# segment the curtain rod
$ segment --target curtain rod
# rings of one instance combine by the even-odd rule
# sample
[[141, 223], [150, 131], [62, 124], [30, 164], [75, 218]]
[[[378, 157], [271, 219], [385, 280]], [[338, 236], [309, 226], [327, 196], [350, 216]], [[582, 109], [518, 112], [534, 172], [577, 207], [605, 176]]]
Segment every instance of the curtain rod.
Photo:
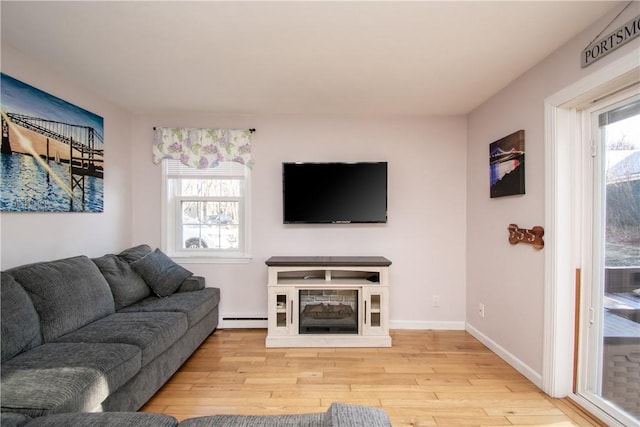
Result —
[[[248, 129], [250, 133], [255, 133], [256, 131], [256, 129], [254, 128], [250, 128]], [[153, 129], [154, 131], [158, 129], [154, 126]]]

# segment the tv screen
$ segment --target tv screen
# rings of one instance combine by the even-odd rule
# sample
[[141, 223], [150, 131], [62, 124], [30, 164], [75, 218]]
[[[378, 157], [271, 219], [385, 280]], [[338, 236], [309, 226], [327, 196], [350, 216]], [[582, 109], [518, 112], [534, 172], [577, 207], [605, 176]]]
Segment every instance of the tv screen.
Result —
[[301, 223], [387, 223], [387, 162], [364, 162], [344, 163], [283, 163], [283, 220], [284, 224]]

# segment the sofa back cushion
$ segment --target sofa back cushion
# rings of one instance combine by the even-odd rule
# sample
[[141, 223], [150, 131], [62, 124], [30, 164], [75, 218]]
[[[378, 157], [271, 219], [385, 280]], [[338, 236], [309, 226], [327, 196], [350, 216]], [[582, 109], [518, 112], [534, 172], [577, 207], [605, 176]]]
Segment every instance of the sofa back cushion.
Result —
[[39, 317], [33, 304], [27, 293], [14, 279], [10, 274], [2, 272], [0, 279], [0, 301], [1, 357], [2, 362], [9, 359], [22, 352], [30, 349], [41, 344], [42, 340], [40, 328]]
[[115, 303], [115, 309], [117, 310], [130, 305], [151, 295], [151, 290], [140, 276], [134, 272], [128, 262], [115, 255], [106, 255], [92, 260], [97, 266], [107, 281], [112, 291]]
[[107, 282], [95, 264], [86, 256], [76, 257], [27, 265], [8, 270], [13, 276], [27, 291], [40, 317], [40, 325], [44, 342], [51, 342], [60, 336], [75, 330], [93, 321], [115, 312], [113, 296]]
[[145, 244], [135, 246], [127, 249], [118, 254], [118, 258], [119, 257], [130, 263], [134, 262], [140, 259], [148, 254], [152, 252], [151, 247]]

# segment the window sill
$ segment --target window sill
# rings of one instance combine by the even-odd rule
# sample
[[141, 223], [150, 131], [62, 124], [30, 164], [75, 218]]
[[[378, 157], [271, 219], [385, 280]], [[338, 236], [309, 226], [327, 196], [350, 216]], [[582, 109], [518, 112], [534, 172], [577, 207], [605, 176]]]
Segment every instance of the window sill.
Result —
[[173, 261], [179, 264], [246, 264], [250, 262], [252, 258], [250, 257], [231, 257], [227, 258], [219, 257], [195, 256], [191, 256], [187, 257], [183, 256], [171, 256]]

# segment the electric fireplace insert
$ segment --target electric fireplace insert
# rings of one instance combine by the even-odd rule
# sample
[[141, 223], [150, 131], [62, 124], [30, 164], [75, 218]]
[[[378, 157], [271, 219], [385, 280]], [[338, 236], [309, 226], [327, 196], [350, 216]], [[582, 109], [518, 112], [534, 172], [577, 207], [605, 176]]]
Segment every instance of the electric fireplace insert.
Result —
[[299, 334], [358, 334], [358, 290], [352, 289], [300, 289], [299, 294]]

